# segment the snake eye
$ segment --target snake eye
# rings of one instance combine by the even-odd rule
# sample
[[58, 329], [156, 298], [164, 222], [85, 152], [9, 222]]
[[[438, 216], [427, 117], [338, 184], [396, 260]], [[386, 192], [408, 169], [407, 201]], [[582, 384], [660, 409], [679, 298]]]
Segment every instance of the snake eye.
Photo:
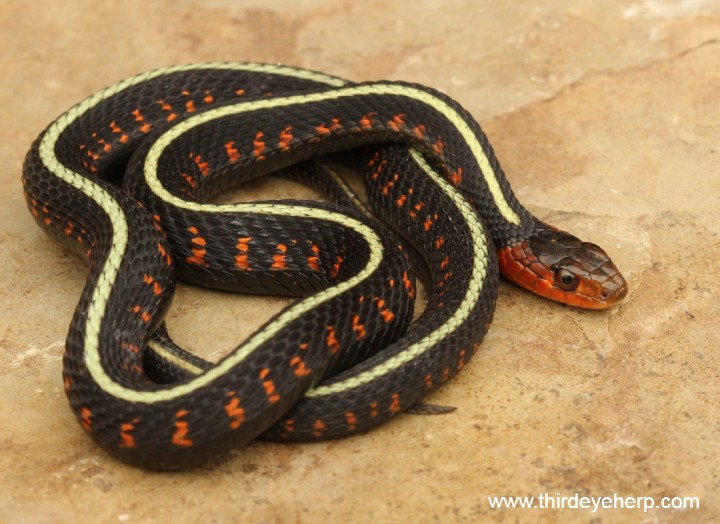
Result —
[[575, 275], [569, 271], [565, 269], [560, 269], [556, 274], [556, 284], [562, 289], [566, 291], [573, 291], [578, 287], [579, 283], [579, 278]]

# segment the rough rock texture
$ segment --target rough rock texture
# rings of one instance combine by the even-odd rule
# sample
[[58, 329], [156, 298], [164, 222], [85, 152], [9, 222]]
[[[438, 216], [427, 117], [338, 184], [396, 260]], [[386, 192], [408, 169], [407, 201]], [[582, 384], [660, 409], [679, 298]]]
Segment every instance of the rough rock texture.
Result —
[[[2, 266], [0, 353], [0, 522], [278, 522], [708, 522], [720, 520], [720, 329], [720, 264], [720, 9], [716, 0], [498, 1], [396, 2], [339, 0], [335, 2], [251, 0], [84, 2], [73, 0], [36, 5], [18, 0], [5, 0], [0, 7], [2, 109], [0, 239]], [[61, 358], [67, 326], [85, 278], [84, 264], [49, 242], [25, 209], [19, 179], [24, 152], [42, 128], [67, 107], [103, 86], [143, 70], [167, 64], [208, 60], [280, 61], [357, 79], [395, 78], [430, 84], [458, 99], [482, 122], [519, 196], [538, 216], [606, 247], [630, 281], [630, 294], [622, 305], [609, 312], [583, 312], [551, 304], [503, 283], [495, 321], [481, 351], [456, 379], [429, 398], [432, 403], [458, 406], [453, 414], [435, 417], [405, 416], [366, 436], [312, 446], [253, 444], [216, 468], [179, 474], [150, 474], [121, 465], [97, 449], [71, 416], [61, 387]], [[239, 298], [182, 286], [168, 321], [177, 339], [212, 356], [223, 354], [287, 301]], [[701, 509], [566, 509], [494, 510], [487, 496], [542, 495], [699, 497]], [[258, 195], [296, 195], [297, 186], [264, 183], [253, 189]]]

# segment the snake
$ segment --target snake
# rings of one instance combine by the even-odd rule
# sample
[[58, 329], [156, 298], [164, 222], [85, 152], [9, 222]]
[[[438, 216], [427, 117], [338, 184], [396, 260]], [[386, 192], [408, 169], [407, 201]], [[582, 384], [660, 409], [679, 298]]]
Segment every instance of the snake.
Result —
[[[276, 64], [221, 62], [166, 67], [138, 74], [89, 96], [49, 124], [28, 150], [21, 177], [28, 209], [49, 236], [88, 261], [89, 273], [67, 334], [63, 362], [63, 387], [79, 426], [108, 454], [132, 466], [155, 470], [174, 470], [212, 464], [256, 438], [288, 442], [313, 442], [367, 432], [418, 405], [427, 394], [456, 375], [470, 361], [490, 326], [497, 299], [499, 274], [540, 296], [575, 307], [602, 309], [618, 303], [627, 293], [627, 282], [603, 249], [540, 221], [517, 200], [480, 125], [460, 104], [433, 88], [400, 81], [353, 82], [314, 71]], [[217, 362], [209, 362], [172, 342], [164, 321], [178, 279], [218, 290], [294, 297], [293, 302]], [[273, 172], [314, 187], [328, 197], [318, 200], [221, 201], [222, 193]], [[359, 196], [338, 172], [353, 168], [364, 181], [366, 198]], [[419, 280], [427, 292], [426, 304], [414, 319]]]

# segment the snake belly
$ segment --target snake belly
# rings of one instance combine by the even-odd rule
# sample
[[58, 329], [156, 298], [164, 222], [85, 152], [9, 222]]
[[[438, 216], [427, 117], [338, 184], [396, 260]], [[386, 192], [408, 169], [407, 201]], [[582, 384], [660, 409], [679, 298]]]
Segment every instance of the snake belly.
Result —
[[[159, 69], [130, 78], [93, 95], [59, 117], [37, 138], [26, 158], [22, 180], [28, 205], [37, 222], [53, 237], [88, 258], [91, 269], [68, 334], [63, 365], [65, 391], [79, 423], [104, 450], [128, 464], [151, 469], [177, 469], [202, 464], [261, 435], [272, 440], [310, 441], [367, 431], [417, 403], [435, 387], [455, 375], [474, 354], [488, 328], [494, 311], [498, 273], [494, 247], [522, 239], [536, 228], [536, 220], [516, 200], [478, 123], [454, 101], [430, 88], [399, 82], [354, 83], [297, 68], [248, 63], [209, 63]], [[323, 155], [365, 147], [362, 154], [369, 201], [375, 213], [398, 232], [428, 266], [428, 305], [408, 330], [415, 294], [413, 271], [403, 244], [358, 212], [323, 203], [275, 201], [216, 205], [207, 201], [228, 187]], [[206, 362], [172, 344], [161, 322], [173, 293], [175, 276], [213, 288], [301, 297], [216, 364]]]

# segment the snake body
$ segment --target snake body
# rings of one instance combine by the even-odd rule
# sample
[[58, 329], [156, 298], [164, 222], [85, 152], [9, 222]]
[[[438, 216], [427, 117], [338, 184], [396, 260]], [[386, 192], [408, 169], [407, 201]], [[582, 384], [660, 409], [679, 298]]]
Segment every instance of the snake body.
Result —
[[[491, 322], [496, 298], [498, 267], [508, 278], [545, 297], [583, 307], [600, 308], [618, 302], [628, 289], [620, 274], [602, 249], [541, 223], [517, 201], [480, 126], [459, 104], [431, 88], [400, 82], [354, 83], [298, 68], [249, 63], [210, 63], [172, 67], [144, 73], [107, 88], [76, 105], [48, 126], [29, 150], [22, 175], [28, 207], [45, 232], [89, 259], [90, 273], [70, 327], [63, 364], [65, 391], [79, 423], [107, 452], [132, 465], [153, 469], [175, 469], [203, 464], [259, 436], [282, 441], [309, 441], [339, 437], [369, 430], [419, 402], [430, 390], [454, 376], [475, 353]], [[211, 364], [174, 345], [161, 322], [173, 296], [174, 275], [213, 288], [301, 297], [217, 363]], [[242, 182], [322, 156], [350, 150], [348, 154], [363, 170], [370, 208], [404, 238], [402, 242], [359, 208], [319, 202], [280, 201], [228, 204], [207, 203], [218, 193]], [[429, 301], [419, 318], [411, 324], [416, 288], [415, 267], [424, 275]], [[343, 205], [358, 199], [337, 180], [326, 185]], [[315, 163], [300, 170], [296, 176], [319, 171], [318, 180], [333, 178]]]

